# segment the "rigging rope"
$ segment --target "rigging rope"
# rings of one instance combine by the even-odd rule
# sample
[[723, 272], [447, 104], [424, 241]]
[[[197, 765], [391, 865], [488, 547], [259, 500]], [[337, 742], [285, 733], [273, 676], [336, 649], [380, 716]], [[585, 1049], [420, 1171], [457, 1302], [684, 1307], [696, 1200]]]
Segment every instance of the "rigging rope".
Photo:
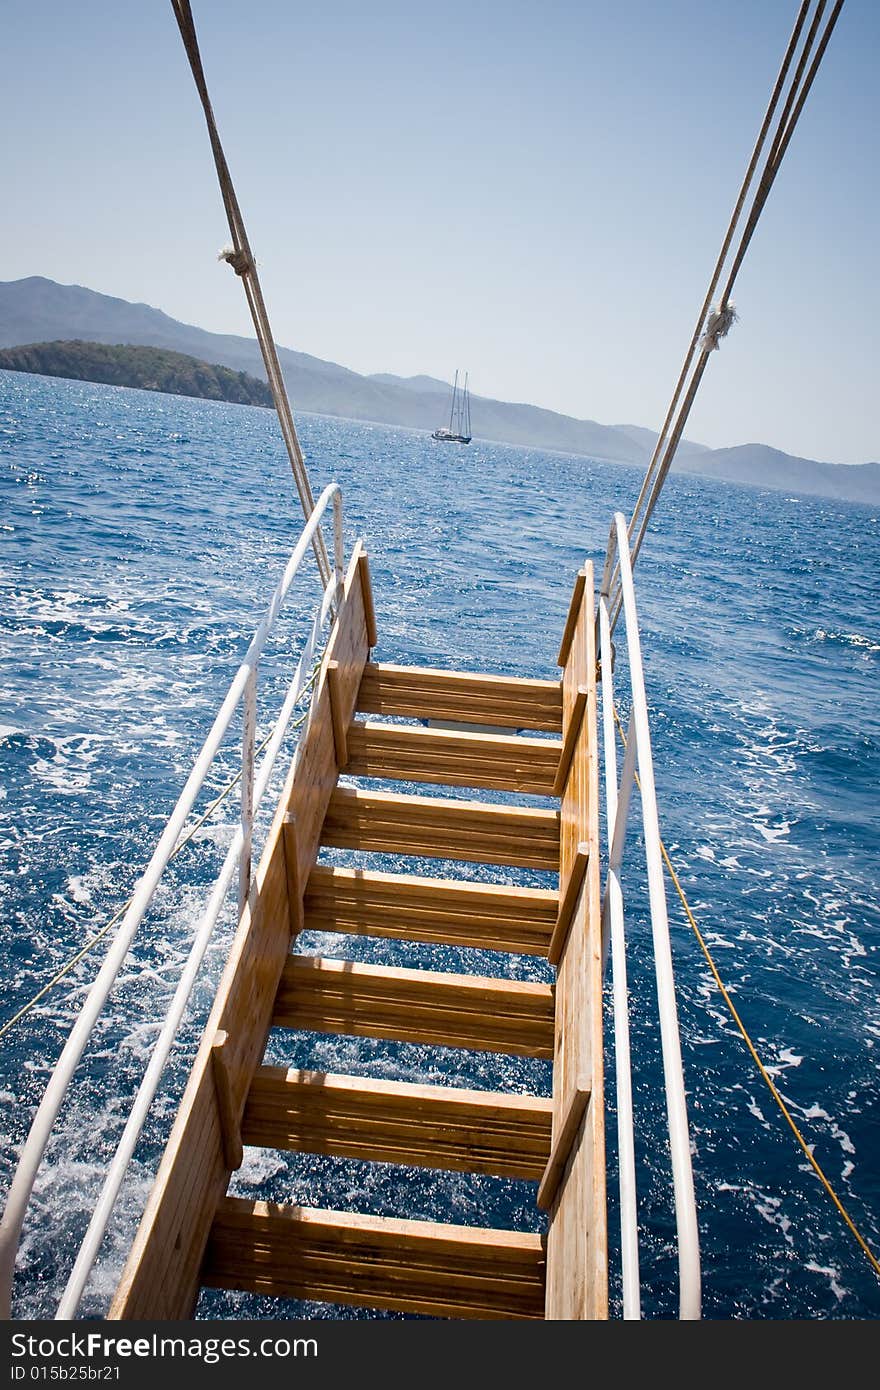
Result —
[[[815, 43], [828, 0], [819, 0], [804, 41], [786, 99], [776, 124], [762, 172], [717, 305], [710, 308], [776, 111], [810, 8], [811, 0], [802, 0], [790, 38], [673, 395], [629, 523], [628, 534], [631, 544], [631, 563], [635, 565], [652, 514], [671, 466], [709, 358], [738, 317], [730, 296], [755, 229], [786, 152], [844, 2], [836, 0], [817, 44]], [[762, 1078], [806, 1158], [876, 1275], [880, 1276], [880, 1262], [865, 1240], [813, 1153], [772, 1078], [738, 1012], [697, 923], [664, 842], [660, 840], [661, 853], [672, 882], [717, 987]], [[622, 592], [618, 589], [610, 614], [612, 633], [622, 608]], [[627, 742], [616, 707], [613, 714], [624, 749]], [[611, 587], [619, 580], [619, 567], [612, 576]]]
[[[219, 258], [227, 261], [242, 280], [255, 329], [304, 516], [309, 521], [315, 504], [307, 469], [297, 433], [257, 272], [236, 194], [217, 128], [204, 74], [193, 17], [189, 0], [171, 0], [172, 5], [203, 109], [233, 244], [219, 253]], [[313, 546], [323, 586], [330, 581], [331, 568], [323, 535], [320, 530], [315, 533]]]
[[[880, 1263], [855, 1224], [813, 1153], [756, 1049], [755, 1045], [743, 1022], [723, 981], [708, 946], [691, 909], [677, 873], [661, 836], [660, 847], [662, 856], [689, 923], [706, 960], [716, 985], [744, 1041], [761, 1076], [810, 1164], [847, 1227], [870, 1263], [875, 1273], [880, 1277]], [[627, 741], [616, 705], [612, 713], [625, 750]], [[637, 785], [642, 788], [637, 771], [635, 777]]]
[[[737, 313], [729, 299], [738, 273], [799, 118], [844, 2], [836, 0], [810, 60], [828, 0], [819, 0], [803, 43], [787, 95], [777, 118], [777, 110], [813, 0], [802, 1], [763, 120], [664, 422], [659, 434], [628, 527], [633, 567], [637, 560], [648, 525], [672, 464], [710, 355], [735, 320]], [[724, 286], [715, 306], [711, 307], [771, 127], [773, 131], [767, 155]], [[621, 610], [622, 596], [618, 591], [609, 605], [612, 634]], [[614, 569], [612, 588], [619, 578], [619, 570]]]

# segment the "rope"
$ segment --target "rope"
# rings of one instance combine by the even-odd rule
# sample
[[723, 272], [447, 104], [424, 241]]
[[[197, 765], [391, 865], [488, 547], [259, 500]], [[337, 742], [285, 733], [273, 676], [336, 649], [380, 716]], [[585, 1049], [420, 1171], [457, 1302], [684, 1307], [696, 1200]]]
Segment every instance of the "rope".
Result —
[[[743, 1022], [724, 983], [688, 902], [684, 890], [661, 836], [660, 846], [663, 859], [691, 927], [707, 962], [717, 987], [745, 1043], [760, 1074], [804, 1154], [847, 1227], [876, 1273], [880, 1277], [880, 1263], [850, 1216], [812, 1151], [758, 1053], [754, 1043]], [[617, 710], [614, 706], [613, 714], [624, 749], [628, 742]], [[634, 778], [640, 789], [638, 772]]]
[[[231, 176], [219, 136], [208, 92], [189, 0], [171, 0], [172, 5], [202, 105], [232, 239], [234, 245], [221, 251], [218, 258], [227, 261], [242, 280], [260, 348], [299, 498], [306, 521], [310, 518], [315, 504], [307, 469], [298, 437], [256, 268]], [[331, 568], [323, 535], [318, 530], [312, 542], [323, 587], [329, 582]]]
[[713, 307], [707, 318], [705, 330], [699, 341], [701, 351], [706, 352], [717, 350], [720, 346], [719, 339], [726, 336], [738, 317], [733, 303], [728, 301], [724, 309]]
[[[819, 0], [804, 41], [789, 89], [777, 119], [776, 113], [813, 0], [802, 0], [764, 117], [668, 409], [651, 458], [628, 526], [633, 566], [636, 562], [648, 525], [672, 464], [711, 352], [716, 350], [738, 315], [729, 297], [758, 221], [793, 134], [844, 1], [836, 0], [810, 63], [810, 58], [827, 2]], [[709, 309], [728, 258], [753, 179], [775, 118], [776, 122], [767, 155], [723, 289], [715, 305]], [[612, 634], [621, 610], [622, 597], [618, 591], [609, 609]], [[612, 589], [620, 574], [616, 567], [611, 580]]]
[[[0, 1026], [0, 1041], [18, 1023], [83, 959], [89, 954], [126, 912], [132, 901], [131, 896], [96, 934], [31, 998], [13, 1015]], [[240, 768], [230, 781], [177, 844], [169, 857], [168, 862], [172, 862], [192, 840], [196, 833], [234, 789], [243, 775]], [[303, 689], [303, 695], [313, 686], [320, 664], [319, 657]], [[296, 730], [302, 726], [308, 715], [308, 709], [297, 719], [290, 722], [289, 730]], [[274, 726], [253, 754], [255, 758], [266, 748], [274, 732]]]

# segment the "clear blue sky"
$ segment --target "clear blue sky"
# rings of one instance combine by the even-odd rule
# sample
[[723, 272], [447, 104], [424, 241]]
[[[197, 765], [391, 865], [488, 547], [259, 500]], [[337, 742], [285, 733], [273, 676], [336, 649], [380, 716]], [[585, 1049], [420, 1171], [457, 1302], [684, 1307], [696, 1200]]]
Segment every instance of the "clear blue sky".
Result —
[[[662, 419], [796, 10], [795, 0], [527, 0], [413, 1], [193, 0], [209, 85], [279, 342], [366, 372], [429, 373], [449, 380], [456, 365], [469, 368], [474, 391], [600, 420], [657, 426]], [[169, 3], [160, 0], [6, 5], [0, 69], [4, 115], [0, 280], [36, 274], [156, 305], [175, 317], [219, 332], [250, 331], [240, 284], [214, 254], [228, 239], [203, 122]], [[737, 286], [741, 321], [711, 364], [689, 427], [690, 436], [717, 447], [758, 439], [797, 454], [844, 463], [880, 459], [877, 280], [880, 6], [876, 0], [848, 0]]]

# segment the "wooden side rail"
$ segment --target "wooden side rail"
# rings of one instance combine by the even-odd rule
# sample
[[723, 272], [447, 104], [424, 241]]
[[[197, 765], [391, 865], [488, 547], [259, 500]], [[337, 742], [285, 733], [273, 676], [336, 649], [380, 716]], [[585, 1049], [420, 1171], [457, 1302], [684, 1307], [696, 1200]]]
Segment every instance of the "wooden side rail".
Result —
[[583, 599], [587, 578], [587, 568], [583, 567], [578, 571], [573, 588], [556, 664], [564, 669], [567, 664], [571, 647], [580, 617]]
[[222, 1030], [217, 1033], [212, 1048], [211, 1057], [217, 1096], [218, 1116], [220, 1123], [223, 1152], [227, 1165], [233, 1171], [237, 1170], [243, 1162], [243, 1148], [239, 1113], [233, 1097], [233, 1088], [227, 1061], [229, 1053], [228, 1034]]
[[576, 1137], [590, 1100], [590, 1083], [588, 1077], [582, 1077], [575, 1086], [566, 1109], [558, 1137], [555, 1141], [540, 1183], [537, 1199], [538, 1206], [545, 1210], [551, 1207], [555, 1198]]
[[572, 863], [566, 880], [564, 892], [560, 900], [558, 915], [548, 949], [548, 957], [552, 965], [559, 965], [568, 937], [589, 863], [589, 853], [590, 847], [588, 841], [581, 841], [577, 845]]
[[571, 740], [571, 758], [561, 780], [560, 867], [560, 909], [549, 952], [557, 967], [556, 998], [553, 1141], [551, 1155], [539, 1192], [549, 1211], [546, 1316], [551, 1319], [607, 1318], [607, 1227], [605, 1183], [601, 937], [599, 887], [596, 676], [592, 565], [587, 564], [577, 575], [561, 648], [564, 742]]
[[[350, 721], [369, 651], [363, 582], [366, 571], [362, 544], [357, 543], [346, 575], [343, 596], [318, 676], [309, 723], [288, 778], [255, 877], [251, 903], [246, 906], [234, 938], [208, 1023], [150, 1196], [108, 1316], [113, 1319], [185, 1319], [191, 1316], [198, 1293], [200, 1267], [217, 1205], [225, 1193], [236, 1152], [235, 1134], [254, 1073], [264, 1051], [278, 984], [289, 951], [291, 935], [301, 921], [301, 893], [317, 855], [325, 811], [338, 776], [328, 677], [330, 663], [338, 663], [338, 697], [345, 722]], [[220, 1063], [214, 1061], [215, 1045], [224, 1033]]]
[[554, 780], [553, 793], [561, 796], [565, 788], [580, 733], [582, 722], [586, 711], [589, 693], [588, 687], [580, 684], [576, 689], [573, 703], [568, 713], [564, 739]]

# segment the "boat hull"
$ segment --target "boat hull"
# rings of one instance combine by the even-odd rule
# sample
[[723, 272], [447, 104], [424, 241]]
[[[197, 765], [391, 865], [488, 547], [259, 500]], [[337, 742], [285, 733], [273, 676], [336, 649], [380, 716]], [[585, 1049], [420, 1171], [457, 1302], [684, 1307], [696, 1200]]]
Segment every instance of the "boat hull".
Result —
[[437, 430], [432, 433], [432, 438], [441, 442], [445, 442], [465, 444], [469, 444], [473, 436], [467, 435], [454, 434], [446, 430]]

